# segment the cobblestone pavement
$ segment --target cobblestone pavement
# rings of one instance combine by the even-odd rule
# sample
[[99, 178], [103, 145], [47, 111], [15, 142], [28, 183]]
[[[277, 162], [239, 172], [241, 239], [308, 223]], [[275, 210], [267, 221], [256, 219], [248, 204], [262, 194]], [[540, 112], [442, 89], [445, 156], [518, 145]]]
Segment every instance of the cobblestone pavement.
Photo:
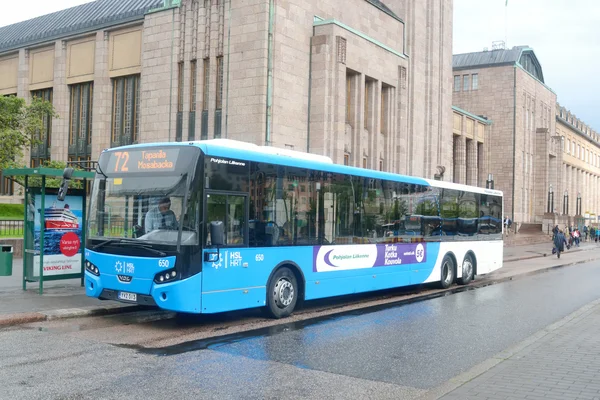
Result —
[[483, 366], [479, 366], [454, 379], [455, 384], [463, 379], [466, 383], [442, 397], [441, 400], [509, 400], [524, 399], [528, 400], [545, 399], [568, 400], [585, 400], [600, 399], [600, 299], [590, 304], [512, 348], [487, 361], [485, 364], [496, 363], [492, 368], [473, 378]]

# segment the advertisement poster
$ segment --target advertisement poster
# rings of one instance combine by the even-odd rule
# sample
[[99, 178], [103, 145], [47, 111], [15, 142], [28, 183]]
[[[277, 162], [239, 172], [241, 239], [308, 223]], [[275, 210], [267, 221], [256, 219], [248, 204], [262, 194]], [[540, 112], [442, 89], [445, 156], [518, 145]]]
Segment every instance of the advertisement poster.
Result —
[[[35, 211], [34, 226], [34, 251], [40, 251], [40, 245], [41, 231], [44, 230], [44, 243], [43, 272], [44, 276], [52, 276], [77, 274], [82, 272], [82, 230], [83, 226], [82, 215], [82, 196], [74, 195], [67, 195], [64, 201], [58, 201], [55, 194], [45, 194], [45, 219], [41, 222], [41, 194], [31, 195], [31, 203], [28, 208]], [[33, 273], [35, 277], [39, 277], [40, 263], [40, 255], [35, 255]]]
[[351, 245], [343, 246], [315, 246], [313, 249], [313, 272], [325, 272], [360, 269], [377, 267], [396, 266], [407, 264], [417, 264], [426, 262], [426, 255], [424, 243], [412, 243], [410, 244], [398, 243], [392, 244]]

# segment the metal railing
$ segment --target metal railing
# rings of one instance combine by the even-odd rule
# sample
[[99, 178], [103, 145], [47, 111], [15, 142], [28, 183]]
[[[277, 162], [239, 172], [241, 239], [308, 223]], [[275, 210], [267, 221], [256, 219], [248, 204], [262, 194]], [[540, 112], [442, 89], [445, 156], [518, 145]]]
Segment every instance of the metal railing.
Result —
[[24, 227], [23, 220], [0, 220], [0, 237], [19, 237], [23, 235], [24, 231]]

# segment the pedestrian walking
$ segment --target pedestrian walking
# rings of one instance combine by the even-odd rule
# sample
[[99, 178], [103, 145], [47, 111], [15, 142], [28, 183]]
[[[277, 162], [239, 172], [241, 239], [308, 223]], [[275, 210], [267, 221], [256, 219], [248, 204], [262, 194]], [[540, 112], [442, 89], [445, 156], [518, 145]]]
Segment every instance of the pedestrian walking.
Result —
[[560, 253], [565, 251], [564, 250], [565, 244], [567, 244], [567, 241], [565, 236], [562, 230], [560, 230], [557, 234], [554, 239], [554, 247], [556, 250], [557, 258], [560, 258]]
[[575, 228], [573, 233], [573, 237], [575, 245], [578, 247], [579, 247], [581, 234], [578, 228]]
[[584, 225], [583, 229], [584, 237], [584, 242], [587, 242], [588, 238], [589, 231], [587, 225]]
[[505, 230], [507, 235], [508, 235], [510, 227], [511, 227], [512, 223], [511, 219], [507, 216], [505, 216], [504, 223]]
[[552, 229], [553, 237], [552, 235], [552, 240], [554, 240], [554, 238], [559, 231], [559, 226], [557, 225]]

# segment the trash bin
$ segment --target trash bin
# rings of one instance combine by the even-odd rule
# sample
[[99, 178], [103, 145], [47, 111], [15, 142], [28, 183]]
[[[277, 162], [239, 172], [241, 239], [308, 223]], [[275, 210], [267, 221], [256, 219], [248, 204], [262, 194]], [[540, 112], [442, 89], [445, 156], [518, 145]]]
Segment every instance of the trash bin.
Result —
[[8, 245], [0, 244], [0, 276], [12, 276], [13, 254], [13, 245]]

